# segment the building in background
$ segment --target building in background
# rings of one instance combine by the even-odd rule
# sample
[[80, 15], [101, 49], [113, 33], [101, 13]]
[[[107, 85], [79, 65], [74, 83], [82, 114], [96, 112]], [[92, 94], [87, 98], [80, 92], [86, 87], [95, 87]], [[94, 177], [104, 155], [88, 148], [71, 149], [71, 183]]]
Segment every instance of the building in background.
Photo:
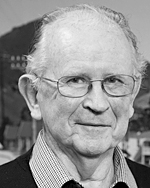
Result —
[[136, 161], [137, 162], [145, 165], [150, 166], [150, 131], [147, 131], [143, 132], [128, 132], [127, 136], [124, 139], [120, 144], [121, 149], [123, 150], [126, 156], [132, 160]]

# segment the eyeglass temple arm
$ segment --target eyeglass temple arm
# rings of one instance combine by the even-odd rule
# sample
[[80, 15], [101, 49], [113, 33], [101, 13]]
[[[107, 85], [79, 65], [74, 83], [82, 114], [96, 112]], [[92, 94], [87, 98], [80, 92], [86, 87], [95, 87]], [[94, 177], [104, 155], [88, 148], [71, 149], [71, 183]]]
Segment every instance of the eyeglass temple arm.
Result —
[[35, 72], [34, 75], [38, 78], [42, 79], [53, 82], [58, 82], [58, 80], [52, 80], [48, 78], [38, 76]]

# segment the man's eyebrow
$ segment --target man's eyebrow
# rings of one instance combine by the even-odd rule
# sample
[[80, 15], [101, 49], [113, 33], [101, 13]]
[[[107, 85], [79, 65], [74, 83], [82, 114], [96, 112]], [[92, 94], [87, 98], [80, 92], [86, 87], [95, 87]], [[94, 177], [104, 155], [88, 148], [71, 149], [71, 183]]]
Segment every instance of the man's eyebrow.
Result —
[[66, 76], [78, 76], [83, 77], [90, 78], [90, 75], [88, 73], [82, 72], [70, 71], [72, 72], [68, 72], [70, 73], [63, 75]]

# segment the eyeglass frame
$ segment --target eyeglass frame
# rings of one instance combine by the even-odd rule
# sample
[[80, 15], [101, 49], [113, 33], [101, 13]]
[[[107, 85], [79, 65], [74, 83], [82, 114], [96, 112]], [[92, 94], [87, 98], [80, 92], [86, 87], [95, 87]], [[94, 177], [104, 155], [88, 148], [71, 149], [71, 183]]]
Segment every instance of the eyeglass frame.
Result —
[[[57, 88], [60, 94], [65, 97], [74, 98], [79, 98], [84, 96], [90, 91], [89, 87], [90, 88], [89, 86], [93, 85], [92, 84], [92, 82], [99, 81], [101, 82], [101, 87], [104, 92], [109, 96], [114, 97], [122, 97], [132, 94], [135, 86], [135, 81], [136, 83], [138, 79], [139, 80], [140, 77], [130, 75], [122, 74], [116, 74], [112, 75], [114, 74], [108, 76], [103, 79], [96, 79], [88, 80], [89, 85], [86, 93], [84, 95], [78, 96], [74, 96], [66, 95], [62, 94], [60, 90], [59, 85], [60, 82], [59, 82], [62, 78], [69, 77], [82, 77], [80, 76], [64, 76], [60, 78], [57, 80], [53, 80], [42, 76], [38, 76], [38, 75], [34, 73], [35, 76], [40, 79], [48, 81], [57, 83]], [[131, 93], [126, 94], [122, 95], [113, 95], [108, 93], [105, 88], [103, 83], [105, 79], [110, 77], [112, 76], [127, 76], [133, 79], [134, 82], [132, 83], [134, 83], [133, 86]]]

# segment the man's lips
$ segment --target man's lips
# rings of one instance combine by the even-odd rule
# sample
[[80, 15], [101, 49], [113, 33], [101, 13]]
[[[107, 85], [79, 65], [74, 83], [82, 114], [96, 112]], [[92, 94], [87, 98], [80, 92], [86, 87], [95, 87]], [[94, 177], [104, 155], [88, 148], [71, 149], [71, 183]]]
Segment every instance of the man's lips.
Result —
[[78, 125], [86, 126], [99, 127], [111, 127], [111, 126], [107, 124], [103, 124], [90, 122], [77, 122], [74, 124], [80, 124]]

